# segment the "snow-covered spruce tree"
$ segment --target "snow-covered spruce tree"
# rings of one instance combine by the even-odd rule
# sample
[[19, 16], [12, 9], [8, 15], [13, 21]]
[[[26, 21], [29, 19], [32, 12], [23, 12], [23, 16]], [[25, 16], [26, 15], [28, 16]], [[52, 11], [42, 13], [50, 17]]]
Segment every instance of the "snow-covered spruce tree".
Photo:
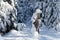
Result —
[[[0, 20], [1, 18], [0, 22], [1, 20], [0, 25], [1, 25], [0, 28], [0, 32], [2, 33], [6, 33], [10, 31], [11, 29], [15, 29], [14, 25], [14, 21], [15, 23], [17, 19], [16, 17], [17, 13], [14, 2], [16, 1], [12, 0], [14, 1], [10, 0], [6, 1], [8, 0], [1, 0], [0, 5], [0, 17], [1, 15]], [[12, 3], [9, 3], [10, 2]]]
[[56, 29], [56, 25], [58, 24], [58, 20], [57, 17], [58, 19], [58, 14], [56, 5], [57, 5], [55, 1], [54, 0], [50, 1], [51, 0], [44, 0], [46, 1], [42, 1], [42, 13], [43, 11], [42, 16], [42, 22], [46, 25], [48, 29], [51, 28], [55, 27], [54, 28]]

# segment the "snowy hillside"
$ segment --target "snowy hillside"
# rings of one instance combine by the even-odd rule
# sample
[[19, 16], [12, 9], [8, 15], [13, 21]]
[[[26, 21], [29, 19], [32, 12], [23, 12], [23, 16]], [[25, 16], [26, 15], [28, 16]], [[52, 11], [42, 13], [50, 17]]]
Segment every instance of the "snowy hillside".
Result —
[[1, 40], [9, 40], [7, 39], [12, 40], [60, 40], [60, 32], [54, 32], [44, 31], [40, 31], [39, 38], [38, 39], [33, 37], [31, 33], [28, 31], [22, 31], [20, 32], [15, 30], [11, 30], [10, 32], [2, 37], [0, 37]]

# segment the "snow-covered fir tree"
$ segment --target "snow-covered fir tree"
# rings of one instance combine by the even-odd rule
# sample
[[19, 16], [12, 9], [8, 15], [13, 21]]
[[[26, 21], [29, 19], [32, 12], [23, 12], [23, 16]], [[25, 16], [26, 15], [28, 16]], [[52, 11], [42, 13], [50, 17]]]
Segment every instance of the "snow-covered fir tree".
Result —
[[1, 24], [0, 29], [1, 34], [2, 33], [6, 33], [10, 31], [10, 30], [16, 28], [14, 26], [14, 22], [16, 22], [17, 18], [16, 19], [17, 14], [17, 10], [16, 10], [14, 2], [16, 1], [12, 0], [1, 0], [0, 5], [0, 24], [1, 22], [0, 26]]

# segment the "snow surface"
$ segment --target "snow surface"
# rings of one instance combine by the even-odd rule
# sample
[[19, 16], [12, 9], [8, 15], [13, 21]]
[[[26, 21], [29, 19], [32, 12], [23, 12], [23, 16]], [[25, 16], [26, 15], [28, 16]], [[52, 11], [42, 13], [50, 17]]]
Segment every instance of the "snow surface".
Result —
[[[49, 31], [50, 30], [47, 31], [46, 27], [44, 30], [46, 31], [41, 31], [40, 29], [40, 34], [38, 36], [40, 37], [36, 38], [33, 36], [32, 35], [30, 31], [21, 31], [11, 30], [10, 32], [3, 36], [0, 36], [0, 40], [60, 40], [60, 32], [54, 31], [53, 30]], [[29, 28], [24, 29], [27, 30], [29, 30]]]
[[[60, 40], [60, 32], [53, 29], [49, 29], [49, 31], [45, 26], [44, 24], [43, 27], [40, 28], [40, 33], [38, 34], [38, 37], [37, 37], [33, 35], [34, 33], [32, 35], [31, 29], [27, 27], [24, 27], [24, 30], [20, 31], [12, 30], [8, 33], [3, 36], [0, 35], [0, 40]], [[37, 35], [36, 33], [35, 31], [35, 35]]]

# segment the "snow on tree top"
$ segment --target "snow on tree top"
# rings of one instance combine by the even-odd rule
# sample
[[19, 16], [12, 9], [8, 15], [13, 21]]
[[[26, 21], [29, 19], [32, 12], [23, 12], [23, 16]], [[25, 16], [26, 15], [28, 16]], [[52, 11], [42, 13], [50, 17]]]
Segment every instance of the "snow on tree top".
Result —
[[36, 9], [36, 13], [41, 13], [43, 12], [39, 9]]

